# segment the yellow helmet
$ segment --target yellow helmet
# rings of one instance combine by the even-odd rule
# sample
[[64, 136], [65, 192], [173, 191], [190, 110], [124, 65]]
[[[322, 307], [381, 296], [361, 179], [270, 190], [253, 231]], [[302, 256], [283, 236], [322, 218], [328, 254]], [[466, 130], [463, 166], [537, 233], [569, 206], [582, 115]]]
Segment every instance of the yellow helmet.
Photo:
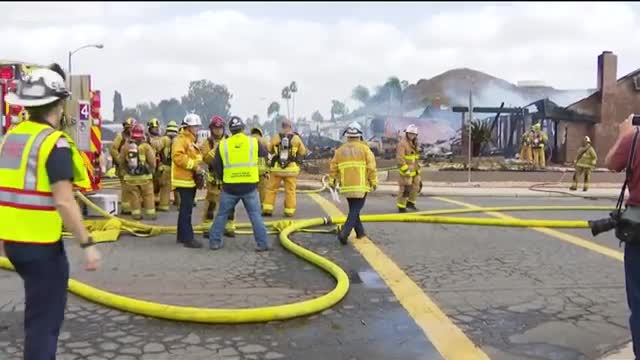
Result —
[[159, 120], [156, 118], [152, 118], [147, 124], [147, 126], [149, 129], [154, 128], [159, 128], [160, 124], [159, 125]]
[[167, 125], [166, 130], [168, 132], [173, 132], [177, 133], [178, 131], [178, 126], [176, 122], [177, 121], [169, 121]]
[[123, 124], [124, 129], [131, 129], [136, 122], [137, 122], [135, 118], [131, 117], [127, 119], [126, 119], [124, 123]]
[[589, 136], [585, 136], [584, 139], [587, 143], [591, 143], [591, 140]]

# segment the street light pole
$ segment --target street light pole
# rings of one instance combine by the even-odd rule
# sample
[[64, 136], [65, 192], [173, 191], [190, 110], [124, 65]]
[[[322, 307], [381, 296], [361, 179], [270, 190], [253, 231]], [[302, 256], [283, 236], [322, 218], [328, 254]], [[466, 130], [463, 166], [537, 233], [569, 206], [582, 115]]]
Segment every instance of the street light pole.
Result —
[[93, 47], [94, 48], [101, 49], [105, 46], [102, 44], [89, 44], [78, 48], [72, 51], [69, 51], [68, 56], [68, 75], [70, 79], [71, 73], [72, 55], [81, 50], [87, 48]]

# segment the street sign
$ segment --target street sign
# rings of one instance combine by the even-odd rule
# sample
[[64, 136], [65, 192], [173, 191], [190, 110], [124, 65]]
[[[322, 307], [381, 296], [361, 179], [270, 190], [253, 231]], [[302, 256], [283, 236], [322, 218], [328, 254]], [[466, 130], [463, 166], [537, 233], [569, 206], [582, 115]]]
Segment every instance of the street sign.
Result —
[[81, 120], [85, 120], [85, 121], [89, 120], [90, 114], [90, 106], [88, 102], [79, 102], [79, 119]]

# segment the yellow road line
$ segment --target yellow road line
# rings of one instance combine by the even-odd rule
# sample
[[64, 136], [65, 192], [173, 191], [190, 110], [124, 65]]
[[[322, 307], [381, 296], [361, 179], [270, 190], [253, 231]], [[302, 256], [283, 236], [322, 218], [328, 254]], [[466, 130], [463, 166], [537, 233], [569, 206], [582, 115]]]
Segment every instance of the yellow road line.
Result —
[[[396, 297], [442, 356], [447, 360], [459, 360], [488, 359], [490, 358], [464, 334], [425, 293], [401, 268], [372, 242], [366, 238], [360, 239], [354, 239], [352, 243], [354, 247], [367, 261], [381, 277], [392, 291]], [[341, 217], [345, 216], [336, 206], [323, 197], [317, 194], [309, 194], [312, 200], [319, 204], [330, 217]]]
[[[584, 239], [552, 229], [544, 228], [529, 228], [533, 230], [584, 248], [615, 259], [623, 262], [624, 257], [623, 253]], [[438, 197], [433, 197], [435, 199], [452, 204], [458, 205], [472, 209], [476, 209], [481, 207], [471, 204], [446, 198]], [[513, 217], [497, 212], [484, 212], [486, 214], [497, 218], [513, 220], [518, 220], [518, 218]]]

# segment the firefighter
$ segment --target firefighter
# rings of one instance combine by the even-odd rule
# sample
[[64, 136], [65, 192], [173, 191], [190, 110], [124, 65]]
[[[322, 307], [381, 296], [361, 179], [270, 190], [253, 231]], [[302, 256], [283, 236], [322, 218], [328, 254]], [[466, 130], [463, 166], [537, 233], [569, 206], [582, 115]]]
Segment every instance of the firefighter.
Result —
[[522, 142], [520, 154], [520, 160], [528, 164], [532, 164], [532, 146], [533, 134], [534, 134], [532, 130], [528, 131], [530, 132], [525, 132], [522, 136], [521, 142]]
[[[171, 184], [171, 177], [170, 170], [172, 161], [171, 160], [171, 148], [175, 139], [179, 132], [178, 124], [174, 121], [168, 121], [166, 129], [165, 136], [170, 139], [170, 145], [164, 154], [162, 162], [168, 167], [168, 171], [165, 175], [168, 180], [168, 183]], [[180, 205], [180, 200], [179, 195], [177, 191], [173, 190], [174, 204], [178, 209]], [[170, 185], [170, 193], [172, 187]]]
[[273, 136], [269, 145], [269, 152], [273, 155], [270, 166], [270, 177], [264, 199], [263, 208], [263, 216], [271, 216], [272, 214], [277, 192], [281, 183], [284, 182], [285, 193], [284, 210], [285, 217], [294, 217], [296, 209], [296, 189], [297, 177], [300, 171], [299, 163], [303, 157], [307, 154], [307, 150], [299, 136], [293, 132], [292, 123], [286, 118], [282, 123], [282, 132]]
[[130, 137], [123, 146], [119, 157], [121, 166], [125, 169], [125, 173], [124, 178], [127, 196], [130, 202], [132, 217], [137, 220], [142, 219], [143, 215], [140, 207], [144, 207], [144, 218], [154, 221], [157, 217], [155, 207], [155, 202], [153, 190], [153, 175], [155, 171], [156, 163], [155, 150], [145, 141], [146, 135], [142, 124], [135, 124], [131, 131]]
[[547, 133], [541, 130], [541, 125], [542, 124], [538, 123], [532, 126], [533, 135], [532, 146], [533, 162], [536, 169], [543, 169], [546, 167], [546, 163], [545, 146], [548, 140]]
[[[203, 141], [201, 148], [204, 162], [208, 167], [207, 189], [206, 202], [203, 214], [203, 222], [212, 222], [214, 218], [214, 213], [219, 206], [220, 202], [220, 197], [222, 189], [222, 179], [219, 179], [215, 174], [213, 166], [213, 162], [216, 150], [221, 140], [227, 138], [224, 132], [225, 122], [222, 117], [216, 115], [212, 117], [209, 126], [211, 135]], [[235, 209], [229, 216], [226, 223], [224, 232], [226, 236], [235, 237]], [[206, 238], [209, 233], [205, 233]]]
[[156, 155], [156, 170], [154, 176], [154, 196], [157, 210], [165, 212], [170, 210], [171, 177], [170, 174], [170, 159], [167, 159], [167, 154], [170, 154], [172, 141], [170, 137], [166, 135], [161, 137], [160, 132], [160, 125], [158, 119], [154, 118], [148, 124], [148, 128], [150, 143]]
[[[4, 96], [7, 104], [26, 107], [31, 115], [30, 119], [19, 124], [0, 141], [0, 199], [8, 199], [0, 203], [0, 216], [3, 220], [0, 232], [0, 254], [5, 253], [23, 282], [25, 301], [23, 359], [56, 359], [57, 343], [65, 312], [69, 274], [69, 262], [62, 238], [63, 224], [71, 233], [84, 252], [86, 270], [96, 270], [100, 265], [100, 254], [82, 221], [82, 214], [74, 198], [73, 185], [83, 188], [91, 188], [87, 172], [79, 151], [70, 137], [60, 130], [65, 100], [70, 94], [65, 87], [64, 71], [55, 63], [49, 69], [37, 69], [18, 83], [16, 92]], [[3, 292], [10, 291], [4, 287]]]
[[590, 183], [591, 173], [597, 162], [597, 154], [593, 147], [589, 136], [585, 136], [582, 145], [578, 150], [576, 160], [575, 170], [573, 178], [573, 184], [570, 188], [571, 192], [577, 190], [579, 179], [584, 176], [584, 180], [583, 191], [588, 191]]
[[400, 213], [405, 213], [407, 209], [417, 210], [416, 205], [416, 200], [421, 188], [421, 180], [417, 139], [418, 133], [418, 127], [411, 123], [405, 130], [405, 137], [398, 143], [396, 151], [396, 159], [399, 169], [399, 193], [397, 203], [397, 208]]
[[[267, 184], [269, 180], [269, 169], [266, 158], [259, 158], [258, 164], [259, 166], [259, 170], [260, 180], [258, 184], [258, 189], [261, 203], [264, 203], [264, 199], [266, 191]], [[257, 138], [259, 142], [264, 148], [268, 148], [268, 143], [263, 137], [263, 133], [261, 129], [257, 127], [251, 128], [251, 135]]]
[[124, 180], [125, 169], [122, 164], [119, 163], [120, 155], [121, 150], [124, 144], [129, 138], [131, 129], [137, 121], [133, 118], [128, 118], [123, 124], [123, 131], [116, 136], [111, 146], [110, 151], [116, 170], [116, 174], [120, 180], [121, 196], [121, 214], [130, 214], [130, 202], [126, 195]]
[[349, 213], [342, 229], [337, 235], [338, 239], [345, 246], [351, 231], [355, 229], [356, 238], [360, 239], [366, 236], [364, 228], [360, 219], [360, 213], [365, 203], [368, 192], [375, 191], [378, 183], [375, 158], [370, 148], [362, 139], [363, 133], [359, 123], [354, 122], [349, 125], [344, 134], [347, 138], [347, 142], [339, 147], [335, 152], [334, 156], [330, 163], [329, 186], [335, 188], [340, 185], [340, 193], [348, 199]]
[[192, 214], [195, 201], [196, 189], [204, 186], [206, 171], [201, 153], [196, 141], [197, 132], [201, 126], [202, 122], [199, 116], [191, 113], [186, 115], [183, 121], [183, 127], [178, 136], [173, 142], [171, 155], [172, 161], [171, 170], [172, 182], [172, 187], [178, 191], [180, 195], [180, 204], [178, 217], [176, 241], [189, 248], [202, 248], [202, 243], [195, 239], [192, 224]]

